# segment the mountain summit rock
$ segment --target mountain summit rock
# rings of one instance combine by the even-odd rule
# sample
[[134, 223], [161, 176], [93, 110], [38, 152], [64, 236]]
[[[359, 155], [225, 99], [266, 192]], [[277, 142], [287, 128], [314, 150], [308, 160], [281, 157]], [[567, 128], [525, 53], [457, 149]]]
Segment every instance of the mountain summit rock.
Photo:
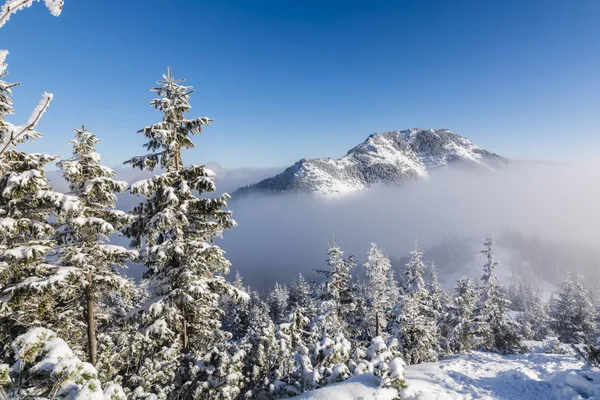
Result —
[[374, 185], [383, 184], [395, 184], [427, 177], [431, 170], [451, 166], [465, 166], [494, 171], [508, 164], [509, 160], [479, 147], [468, 139], [447, 129], [425, 129], [414, 128], [406, 130], [372, 134], [362, 143], [354, 147], [344, 156], [338, 159], [328, 158], [302, 159], [279, 174], [251, 185], [240, 188], [234, 192], [236, 196], [253, 193], [285, 193], [289, 192], [333, 195], [360, 191]]

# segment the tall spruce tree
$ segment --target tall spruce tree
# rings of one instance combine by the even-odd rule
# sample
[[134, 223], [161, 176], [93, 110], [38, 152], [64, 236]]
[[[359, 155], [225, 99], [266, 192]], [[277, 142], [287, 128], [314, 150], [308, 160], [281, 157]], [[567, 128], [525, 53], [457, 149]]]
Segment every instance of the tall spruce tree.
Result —
[[457, 283], [455, 296], [451, 306], [448, 308], [446, 316], [441, 326], [441, 337], [442, 347], [445, 352], [449, 354], [457, 354], [469, 352], [475, 347], [477, 331], [476, 326], [473, 322], [473, 314], [477, 300], [475, 286], [470, 278], [460, 278]]
[[484, 241], [484, 248], [481, 252], [485, 257], [486, 261], [483, 274], [481, 279], [482, 285], [479, 290], [479, 297], [475, 312], [474, 314], [478, 332], [478, 346], [488, 350], [493, 350], [503, 353], [512, 353], [522, 350], [521, 339], [518, 325], [508, 317], [508, 309], [510, 302], [507, 298], [497, 280], [495, 273], [495, 269], [499, 263], [495, 260], [494, 243], [494, 239], [490, 236]]
[[52, 327], [60, 318], [55, 310], [58, 302], [53, 289], [69, 284], [69, 273], [49, 262], [56, 248], [55, 225], [50, 221], [71, 216], [79, 211], [79, 202], [76, 198], [56, 192], [51, 187], [44, 173], [44, 167], [57, 160], [57, 156], [19, 151], [14, 147], [27, 141], [41, 138], [41, 134], [35, 130], [38, 123], [52, 100], [52, 94], [45, 93], [27, 122], [22, 125], [14, 125], [6, 120], [6, 116], [13, 113], [11, 90], [15, 85], [1, 80], [6, 74], [4, 60], [7, 52], [0, 52], [0, 326], [0, 354], [9, 355], [8, 345], [19, 335], [32, 326]]
[[354, 302], [353, 293], [354, 288], [351, 277], [351, 270], [355, 264], [354, 256], [343, 258], [344, 252], [338, 246], [334, 235], [333, 242], [329, 242], [329, 248], [327, 252], [328, 257], [327, 262], [329, 269], [325, 270], [315, 270], [318, 274], [322, 275], [326, 278], [321, 290], [319, 297], [322, 300], [320, 314], [320, 326], [328, 335], [335, 336], [340, 334], [347, 336], [350, 330], [346, 318], [352, 311]]
[[551, 313], [552, 321], [552, 327], [555, 332], [559, 336], [559, 340], [566, 343], [584, 343], [587, 337], [593, 332], [595, 319], [594, 310], [586, 289], [581, 282], [581, 277], [575, 283], [567, 271], [566, 277], [561, 284], [559, 293], [552, 307]]
[[81, 204], [80, 211], [76, 218], [68, 218], [60, 228], [57, 236], [60, 247], [59, 266], [69, 267], [72, 281], [61, 292], [59, 296], [64, 304], [61, 314], [63, 332], [58, 332], [64, 337], [69, 337], [72, 344], [78, 335], [80, 328], [84, 328], [87, 346], [74, 342], [87, 350], [87, 359], [92, 365], [96, 364], [98, 351], [97, 330], [103, 331], [102, 325], [111, 320], [109, 314], [116, 312], [118, 308], [113, 304], [110, 309], [100, 309], [103, 299], [116, 298], [132, 291], [131, 282], [118, 272], [115, 268], [126, 268], [125, 261], [137, 258], [137, 252], [108, 243], [108, 238], [132, 222], [132, 217], [123, 211], [114, 209], [118, 193], [124, 192], [128, 187], [127, 182], [115, 180], [115, 171], [100, 164], [101, 157], [94, 148], [100, 141], [95, 135], [83, 127], [75, 130], [75, 139], [70, 141], [73, 146], [73, 156], [58, 163], [64, 178], [69, 184], [72, 196], [77, 196]]
[[438, 341], [439, 335], [436, 318], [436, 314], [431, 302], [431, 298], [423, 277], [425, 267], [422, 260], [422, 254], [415, 244], [415, 250], [411, 252], [411, 259], [405, 267], [405, 275], [403, 283], [403, 294], [395, 312], [396, 336], [401, 346], [405, 361], [410, 364], [438, 360]]
[[280, 285], [277, 281], [273, 289], [267, 298], [267, 304], [269, 308], [269, 311], [271, 318], [276, 325], [284, 321], [287, 316], [289, 309], [289, 291], [286, 285]]
[[524, 339], [543, 340], [551, 333], [550, 328], [550, 319], [548, 315], [547, 304], [543, 301], [541, 288], [528, 284], [522, 284], [523, 298], [523, 312], [518, 316], [517, 320], [521, 326], [521, 331]]
[[397, 296], [394, 277], [390, 274], [391, 268], [391, 264], [389, 259], [375, 243], [372, 243], [368, 256], [368, 260], [365, 265], [367, 280], [366, 284], [368, 300], [370, 304], [370, 311], [367, 315], [367, 324], [370, 328], [370, 337], [376, 337], [381, 336], [388, 324], [387, 317], [387, 310], [394, 306]]
[[[143, 332], [147, 339], [143, 350], [139, 355], [140, 359], [156, 360], [166, 354], [190, 354], [199, 358], [204, 363], [214, 360], [224, 360], [228, 357], [203, 357], [210, 352], [214, 355], [214, 349], [225, 353], [227, 333], [221, 330], [219, 300], [224, 294], [233, 297], [246, 295], [226, 281], [223, 275], [228, 273], [230, 264], [223, 252], [212, 240], [236, 225], [229, 211], [223, 210], [227, 205], [228, 193], [216, 198], [201, 198], [203, 192], [215, 192], [214, 173], [203, 166], [194, 165], [184, 166], [180, 151], [194, 147], [191, 136], [198, 133], [213, 120], [206, 117], [189, 119], [184, 116], [191, 109], [189, 97], [193, 90], [174, 78], [170, 68], [157, 87], [152, 89], [158, 96], [150, 104], [162, 113], [162, 121], [139, 130], [149, 140], [145, 146], [152, 153], [130, 159], [127, 163], [135, 167], [152, 171], [157, 167], [164, 168], [165, 172], [132, 184], [131, 193], [145, 197], [141, 204], [133, 209], [134, 223], [124, 231], [131, 238], [133, 247], [142, 248], [142, 258], [148, 270], [145, 277], [152, 295], [139, 312]], [[179, 361], [171, 356], [158, 366], [171, 365]], [[144, 390], [155, 391], [152, 385], [145, 381]], [[209, 385], [219, 385], [218, 379], [213, 376]], [[137, 377], [137, 381], [143, 381], [144, 377]], [[192, 365], [188, 359], [185, 367]]]

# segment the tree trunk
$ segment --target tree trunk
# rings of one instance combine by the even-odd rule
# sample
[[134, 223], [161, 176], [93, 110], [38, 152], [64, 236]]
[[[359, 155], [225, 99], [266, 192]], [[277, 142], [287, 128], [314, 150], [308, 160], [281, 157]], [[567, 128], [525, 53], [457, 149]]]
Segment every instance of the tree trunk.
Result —
[[88, 283], [86, 288], [87, 312], [87, 325], [88, 347], [88, 354], [89, 362], [93, 365], [95, 365], [97, 360], [97, 344], [96, 331], [95, 310], [94, 293], [93, 280], [91, 272], [88, 275]]
[[379, 313], [380, 312], [376, 311], [375, 315], [376, 319], [375, 317], [376, 322], [375, 323], [376, 327], [375, 328], [376, 336], [381, 336], [381, 330]]

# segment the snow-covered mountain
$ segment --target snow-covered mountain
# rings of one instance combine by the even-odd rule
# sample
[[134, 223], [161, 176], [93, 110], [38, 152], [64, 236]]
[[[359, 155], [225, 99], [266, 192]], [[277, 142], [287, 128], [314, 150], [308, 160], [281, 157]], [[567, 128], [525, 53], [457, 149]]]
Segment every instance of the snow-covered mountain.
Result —
[[426, 177], [432, 169], [453, 165], [463, 165], [492, 170], [507, 164], [508, 160], [498, 155], [482, 149], [466, 138], [446, 129], [413, 129], [372, 134], [362, 143], [352, 149], [340, 159], [325, 158], [317, 159], [302, 159], [279, 174], [256, 183], [236, 190], [235, 195], [259, 192], [298, 192], [324, 194], [339, 194], [359, 191], [376, 184], [394, 184]]

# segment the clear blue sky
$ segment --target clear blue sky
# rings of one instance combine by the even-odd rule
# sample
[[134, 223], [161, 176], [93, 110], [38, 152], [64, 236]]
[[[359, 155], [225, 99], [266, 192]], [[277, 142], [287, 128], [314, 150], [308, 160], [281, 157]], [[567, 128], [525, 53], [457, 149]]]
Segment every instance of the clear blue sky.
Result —
[[9, 49], [10, 78], [24, 83], [13, 94], [17, 113], [11, 121], [18, 124], [25, 120], [44, 89], [55, 94], [55, 99], [39, 128], [46, 136], [28, 149], [68, 156], [72, 129], [83, 124], [105, 140], [101, 150], [108, 165], [114, 165], [142, 152], [143, 137], [135, 133], [142, 126], [158, 121], [160, 115], [149, 107], [152, 86], [170, 64], [176, 77], [186, 77], [197, 92], [192, 96], [193, 116], [208, 116], [216, 120], [196, 141], [198, 149], [186, 154], [186, 161], [197, 163], [216, 161], [227, 167], [261, 167], [289, 165], [301, 157], [339, 156], [374, 132], [413, 127], [449, 128], [468, 137], [481, 146], [509, 157], [555, 160], [582, 147], [598, 146], [600, 126], [600, 4], [597, 0], [405, 1], [221, 0], [66, 0], [63, 15], [54, 19], [40, 3], [18, 13], [0, 31], [0, 47]]

